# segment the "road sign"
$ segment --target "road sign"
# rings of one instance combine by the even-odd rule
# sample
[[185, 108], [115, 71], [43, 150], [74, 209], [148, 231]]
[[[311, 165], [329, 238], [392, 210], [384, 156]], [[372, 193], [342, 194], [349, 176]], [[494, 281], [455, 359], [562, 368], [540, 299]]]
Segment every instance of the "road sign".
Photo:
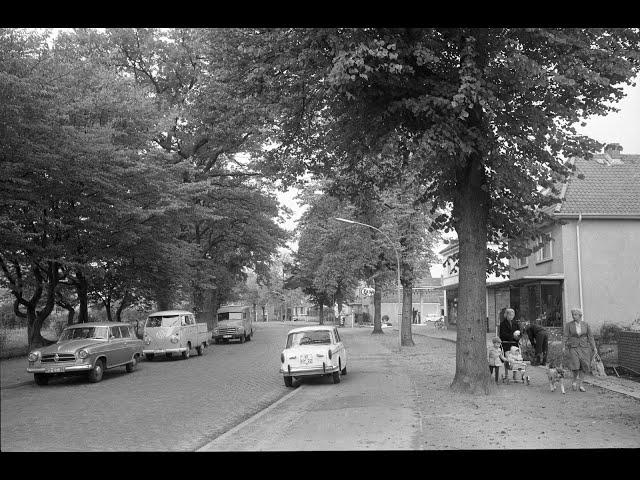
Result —
[[373, 296], [375, 291], [374, 288], [369, 287], [365, 287], [361, 289], [361, 294], [366, 297], [367, 296]]

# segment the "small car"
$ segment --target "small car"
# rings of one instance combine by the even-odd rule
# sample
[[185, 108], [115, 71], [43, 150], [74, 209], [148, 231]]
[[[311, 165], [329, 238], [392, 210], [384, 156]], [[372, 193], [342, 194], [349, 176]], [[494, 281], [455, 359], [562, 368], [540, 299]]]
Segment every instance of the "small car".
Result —
[[132, 372], [136, 367], [143, 353], [143, 343], [135, 334], [133, 327], [129, 324], [117, 322], [91, 322], [67, 326], [62, 332], [57, 343], [31, 351], [28, 356], [28, 364], [27, 371], [34, 374], [35, 383], [39, 385], [46, 385], [52, 377], [79, 375], [87, 375], [89, 381], [94, 383], [102, 380], [104, 370], [124, 366], [127, 372]]
[[292, 387], [294, 378], [314, 376], [331, 376], [334, 383], [339, 383], [342, 375], [347, 375], [347, 355], [345, 347], [335, 326], [310, 326], [297, 328], [289, 331], [285, 348], [281, 354], [281, 364], [280, 371], [283, 375], [285, 386]]

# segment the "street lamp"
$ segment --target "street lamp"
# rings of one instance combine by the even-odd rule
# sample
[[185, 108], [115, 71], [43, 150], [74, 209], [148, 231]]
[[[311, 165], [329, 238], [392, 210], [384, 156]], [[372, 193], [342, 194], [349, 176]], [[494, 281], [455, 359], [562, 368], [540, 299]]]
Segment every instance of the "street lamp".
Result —
[[399, 347], [401, 350], [402, 344], [402, 334], [401, 329], [402, 317], [401, 310], [400, 277], [400, 266], [399, 255], [397, 250], [394, 244], [388, 236], [381, 230], [371, 225], [355, 221], [337, 217], [334, 217], [335, 220], [346, 223], [353, 224], [361, 225], [375, 230], [381, 233], [389, 242], [393, 249], [395, 253], [397, 264], [397, 300], [396, 315], [397, 313], [396, 321], [398, 322], [399, 338]]

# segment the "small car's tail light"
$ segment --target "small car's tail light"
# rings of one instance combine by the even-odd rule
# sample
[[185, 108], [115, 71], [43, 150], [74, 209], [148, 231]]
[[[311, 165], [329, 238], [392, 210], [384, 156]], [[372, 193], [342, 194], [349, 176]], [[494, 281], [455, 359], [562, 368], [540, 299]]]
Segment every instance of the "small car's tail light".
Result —
[[328, 358], [331, 359], [332, 359], [332, 352], [330, 349], [328, 352]]
[[284, 363], [285, 359], [284, 353], [281, 353], [281, 357], [280, 357], [281, 359], [281, 363]]
[[28, 356], [28, 361], [33, 362], [35, 362], [40, 356], [40, 352], [36, 351], [35, 352], [31, 352]]
[[78, 358], [83, 359], [87, 357], [88, 356], [88, 352], [85, 350], [80, 350], [78, 353]]

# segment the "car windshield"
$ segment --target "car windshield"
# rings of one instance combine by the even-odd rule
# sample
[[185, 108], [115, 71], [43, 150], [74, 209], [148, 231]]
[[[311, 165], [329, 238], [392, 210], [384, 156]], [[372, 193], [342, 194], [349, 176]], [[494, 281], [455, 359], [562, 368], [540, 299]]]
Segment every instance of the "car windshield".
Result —
[[218, 322], [220, 322], [230, 320], [242, 320], [242, 312], [226, 312], [222, 313], [218, 313]]
[[167, 327], [180, 326], [180, 315], [172, 315], [170, 316], [152, 316], [148, 317], [145, 327], [149, 328], [160, 327]]
[[59, 342], [77, 339], [107, 339], [108, 331], [108, 327], [75, 327], [73, 328], [68, 328], [63, 331], [58, 341]]
[[331, 344], [331, 339], [330, 332], [325, 330], [318, 330], [316, 331], [307, 331], [291, 333], [288, 337], [287, 342], [287, 348], [289, 348], [301, 345], [318, 344]]

